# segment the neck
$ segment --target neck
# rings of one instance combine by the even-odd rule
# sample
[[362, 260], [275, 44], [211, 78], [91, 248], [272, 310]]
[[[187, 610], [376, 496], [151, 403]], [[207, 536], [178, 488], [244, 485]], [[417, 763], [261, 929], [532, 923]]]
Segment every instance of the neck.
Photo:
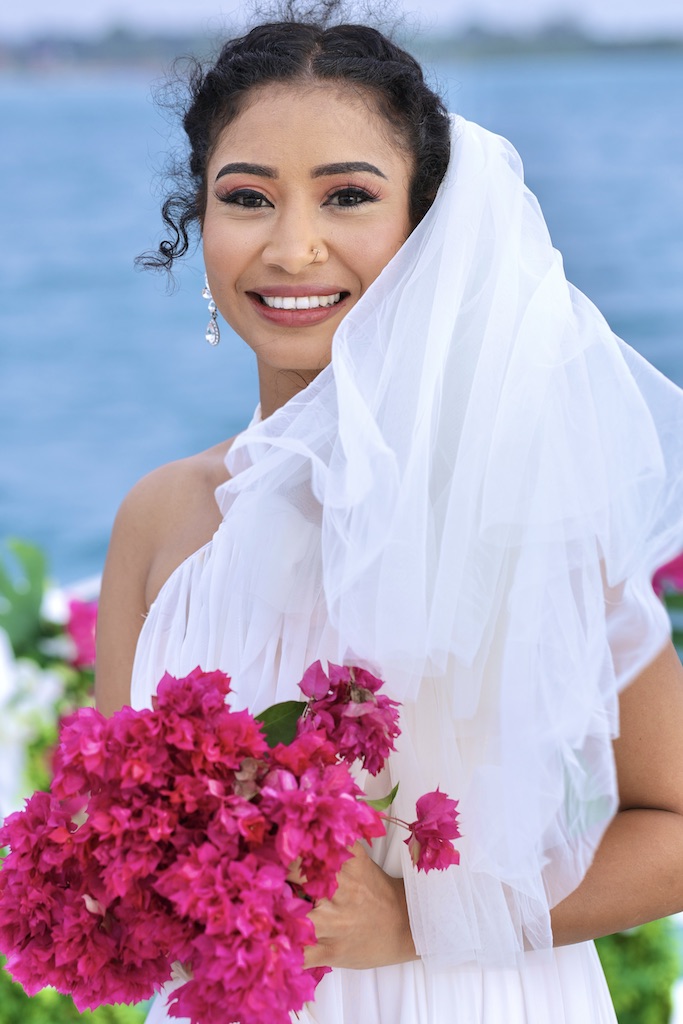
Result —
[[258, 365], [259, 387], [262, 418], [266, 418], [303, 390], [317, 375], [319, 371], [303, 370], [283, 370], [264, 365], [259, 361]]

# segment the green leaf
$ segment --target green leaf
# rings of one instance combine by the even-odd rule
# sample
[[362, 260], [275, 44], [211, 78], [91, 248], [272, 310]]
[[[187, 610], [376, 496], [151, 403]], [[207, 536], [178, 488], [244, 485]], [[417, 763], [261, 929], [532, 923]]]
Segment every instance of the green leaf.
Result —
[[683, 632], [674, 630], [672, 634], [672, 642], [676, 650], [679, 655], [679, 657], [683, 662]]
[[393, 802], [399, 789], [399, 782], [393, 788], [389, 794], [382, 798], [376, 799], [370, 799], [366, 797], [361, 797], [361, 799], [376, 810], [381, 811], [387, 810]]
[[596, 940], [596, 947], [602, 963], [620, 1024], [667, 1024], [672, 1018], [672, 991], [680, 971], [679, 947], [680, 931], [671, 919], [665, 919]]
[[664, 597], [664, 602], [667, 608], [667, 609], [678, 610], [683, 609], [683, 593], [677, 591], [675, 592], [665, 592]]
[[150, 1003], [135, 1006], [121, 1005], [104, 1005], [93, 1011], [86, 1011], [82, 1014], [78, 1013], [71, 998], [57, 993], [54, 989], [46, 988], [33, 997], [27, 996], [20, 984], [13, 981], [10, 974], [2, 967], [5, 958], [0, 956], [0, 1024], [73, 1024], [143, 1024]]
[[287, 701], [272, 706], [256, 716], [256, 720], [262, 724], [268, 745], [272, 748], [279, 743], [290, 744], [295, 738], [298, 720], [307, 706], [307, 702]]
[[6, 557], [0, 559], [0, 627], [7, 632], [16, 656], [31, 654], [41, 634], [41, 619], [40, 614], [45, 586], [46, 558], [37, 546], [16, 539], [6, 541], [6, 547], [11, 557], [9, 561], [15, 563], [14, 572]]

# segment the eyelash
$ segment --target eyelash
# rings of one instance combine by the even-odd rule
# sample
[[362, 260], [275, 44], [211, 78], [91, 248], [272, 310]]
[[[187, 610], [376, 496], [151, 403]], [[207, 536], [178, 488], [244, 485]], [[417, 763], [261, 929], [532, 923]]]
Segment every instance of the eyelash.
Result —
[[[381, 192], [353, 185], [349, 185], [342, 188], [335, 189], [326, 199], [324, 205], [336, 205], [342, 209], [354, 209], [368, 202], [376, 202], [379, 198]], [[216, 194], [218, 200], [226, 204], [238, 206], [247, 209], [263, 209], [266, 204], [271, 205], [267, 199], [258, 191], [250, 189], [239, 189], [226, 194]], [[342, 196], [356, 201], [345, 204], [340, 203], [332, 204], [331, 200]], [[260, 201], [250, 203], [243, 200]]]
[[326, 203], [329, 203], [332, 199], [344, 196], [347, 198], [353, 198], [360, 201], [350, 203], [347, 205], [337, 204], [342, 208], [347, 209], [351, 209], [364, 204], [366, 202], [374, 202], [378, 200], [380, 195], [380, 191], [352, 185], [348, 185], [343, 188], [334, 190], [327, 198]]
[[249, 199], [267, 202], [264, 196], [260, 193], [254, 190], [248, 189], [238, 189], [233, 192], [222, 194], [216, 193], [216, 198], [220, 201], [226, 204], [240, 206], [246, 209], [261, 209], [262, 205], [253, 205], [243, 202], [244, 199]]

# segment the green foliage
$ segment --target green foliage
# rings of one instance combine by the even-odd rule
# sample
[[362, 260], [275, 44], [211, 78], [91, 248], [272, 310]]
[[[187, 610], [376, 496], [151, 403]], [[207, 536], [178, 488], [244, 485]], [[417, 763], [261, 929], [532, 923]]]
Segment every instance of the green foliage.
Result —
[[7, 971], [0, 967], [0, 1024], [77, 1024], [142, 1024], [145, 1018], [146, 1005], [134, 1007], [120, 1005], [100, 1007], [96, 1010], [79, 1014], [70, 997], [64, 996], [49, 987], [30, 999], [25, 993], [22, 987], [13, 981]]
[[673, 922], [665, 919], [600, 939], [596, 943], [613, 1000], [619, 1024], [669, 1024], [672, 1012], [672, 989], [681, 969]]
[[298, 721], [307, 705], [306, 702], [302, 702], [291, 700], [274, 705], [255, 717], [262, 725], [268, 746], [272, 748], [281, 743], [289, 745], [295, 738]]
[[60, 674], [64, 679], [64, 691], [54, 708], [54, 717], [36, 720], [31, 738], [26, 747], [26, 765], [23, 779], [25, 791], [29, 793], [38, 790], [48, 790], [52, 776], [51, 762], [58, 737], [59, 720], [79, 707], [92, 704], [92, 673], [86, 670], [78, 671], [64, 665]]
[[683, 658], [683, 592], [675, 590], [666, 590], [662, 597], [670, 617], [672, 625], [672, 639], [675, 647], [679, 654]]
[[41, 633], [41, 607], [44, 594], [46, 560], [41, 550], [35, 546], [17, 539], [7, 541], [5, 545], [10, 557], [0, 560], [0, 625], [9, 635], [16, 657], [33, 653]]
[[385, 811], [391, 806], [397, 794], [399, 787], [399, 783], [397, 783], [385, 797], [377, 799], [363, 798], [365, 803], [366, 803], [377, 811]]
[[32, 667], [28, 679], [45, 670], [59, 680], [59, 696], [54, 705], [36, 703], [29, 711], [25, 705], [26, 699], [31, 699], [27, 693], [18, 692], [9, 711], [20, 716], [22, 725], [25, 729], [27, 758], [23, 788], [26, 793], [50, 787], [52, 750], [57, 742], [58, 719], [79, 707], [92, 703], [94, 673], [92, 667], [77, 667], [64, 660], [62, 643], [65, 635], [65, 624], [47, 620], [42, 613], [47, 584], [47, 560], [39, 547], [21, 540], [9, 539], [0, 546], [0, 629], [6, 632], [18, 666]]

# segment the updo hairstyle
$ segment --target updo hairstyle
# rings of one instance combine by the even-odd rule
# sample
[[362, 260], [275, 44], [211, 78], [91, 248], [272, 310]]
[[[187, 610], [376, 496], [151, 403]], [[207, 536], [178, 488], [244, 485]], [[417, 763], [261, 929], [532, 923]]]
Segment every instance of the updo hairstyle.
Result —
[[427, 86], [419, 62], [376, 29], [358, 24], [324, 25], [293, 20], [258, 25], [244, 36], [225, 42], [215, 63], [207, 71], [195, 60], [188, 82], [189, 101], [184, 109], [183, 124], [189, 143], [189, 159], [174, 167], [172, 177], [174, 188], [162, 205], [162, 216], [170, 237], [163, 240], [157, 250], [138, 257], [142, 266], [171, 271], [174, 261], [189, 251], [188, 233], [195, 224], [201, 226], [207, 195], [206, 168], [220, 134], [241, 111], [251, 90], [272, 82], [324, 82], [350, 84], [369, 93], [399, 143], [412, 156], [414, 169], [409, 192], [409, 213], [413, 229], [431, 206], [447, 167], [450, 153], [450, 129], [448, 115], [440, 97]]

